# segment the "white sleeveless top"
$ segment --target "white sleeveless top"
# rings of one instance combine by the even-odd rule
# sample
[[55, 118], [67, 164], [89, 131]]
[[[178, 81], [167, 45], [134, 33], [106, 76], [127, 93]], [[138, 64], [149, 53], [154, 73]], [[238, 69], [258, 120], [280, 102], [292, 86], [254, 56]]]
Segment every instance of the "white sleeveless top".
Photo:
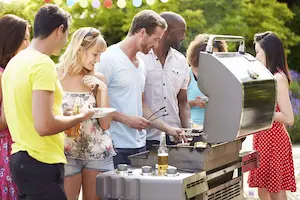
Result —
[[[104, 159], [112, 157], [116, 155], [110, 134], [106, 131], [103, 131], [99, 124], [97, 119], [93, 119], [91, 118], [86, 121], [82, 122], [78, 127], [79, 131], [78, 131], [76, 136], [69, 134], [68, 130], [64, 132], [66, 134], [64, 151], [67, 158], [79, 159], [84, 160], [97, 160]], [[64, 111], [68, 108], [73, 110], [74, 105], [76, 101], [80, 100], [81, 105], [88, 100], [91, 94], [90, 92], [83, 92], [79, 93], [75, 92], [64, 92], [63, 101], [62, 107]], [[95, 108], [96, 104], [96, 100], [94, 96], [91, 100], [91, 103]]]

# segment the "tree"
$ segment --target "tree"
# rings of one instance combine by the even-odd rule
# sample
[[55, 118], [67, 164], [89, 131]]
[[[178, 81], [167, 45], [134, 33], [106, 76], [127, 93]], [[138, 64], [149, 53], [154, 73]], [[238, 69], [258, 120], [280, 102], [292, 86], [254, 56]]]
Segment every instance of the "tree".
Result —
[[[253, 53], [253, 37], [255, 33], [270, 30], [278, 34], [283, 41], [288, 54], [290, 52], [290, 48], [300, 41], [299, 36], [285, 25], [290, 22], [294, 16], [293, 12], [289, 9], [285, 3], [281, 3], [274, 0], [179, 0], [170, 0], [165, 4], [157, 1], [154, 5], [151, 6], [144, 4], [139, 8], [135, 8], [128, 2], [126, 8], [120, 9], [115, 5], [110, 9], [103, 8], [97, 9], [92, 8], [90, 4], [86, 9], [81, 8], [78, 4], [69, 9], [64, 3], [63, 7], [71, 13], [73, 17], [73, 22], [71, 32], [83, 26], [91, 26], [99, 28], [107, 41], [109, 45], [118, 42], [123, 39], [126, 35], [133, 17], [136, 13], [143, 9], [152, 9], [159, 13], [167, 10], [179, 13], [186, 19], [188, 27], [187, 34], [187, 38], [184, 43], [182, 52], [186, 49], [189, 43], [197, 34], [204, 33], [239, 35], [245, 36], [248, 51]], [[6, 13], [13, 13], [21, 16], [27, 19], [32, 23], [34, 14], [43, 3], [42, 1], [32, 0], [27, 4], [0, 4], [0, 16]]]
[[[298, 44], [290, 48], [291, 54], [289, 55], [288, 62], [290, 68], [300, 72], [300, 58], [299, 54], [300, 50], [300, 44], [298, 41]], [[296, 34], [300, 35], [300, 3], [298, 2], [297, 1], [291, 8], [295, 15], [294, 19], [288, 23], [288, 27]]]

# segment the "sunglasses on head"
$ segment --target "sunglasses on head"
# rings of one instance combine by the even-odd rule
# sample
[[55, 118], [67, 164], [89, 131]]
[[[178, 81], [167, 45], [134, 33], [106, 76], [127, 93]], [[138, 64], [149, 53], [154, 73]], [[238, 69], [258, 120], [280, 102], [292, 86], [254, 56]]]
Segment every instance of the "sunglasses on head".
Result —
[[83, 37], [85, 38], [91, 36], [96, 37], [100, 35], [100, 31], [99, 30], [95, 28], [91, 28], [89, 32]]

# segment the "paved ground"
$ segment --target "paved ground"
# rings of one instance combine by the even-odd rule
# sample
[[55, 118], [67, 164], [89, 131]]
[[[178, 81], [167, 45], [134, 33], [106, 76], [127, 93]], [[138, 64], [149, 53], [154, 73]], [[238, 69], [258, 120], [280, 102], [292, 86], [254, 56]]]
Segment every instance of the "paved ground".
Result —
[[296, 187], [297, 185], [297, 191], [294, 193], [289, 193], [288, 195], [288, 199], [291, 200], [299, 200], [300, 198], [300, 146], [294, 146], [293, 148], [294, 162], [295, 168], [295, 172], [297, 184]]
[[[293, 153], [295, 169], [295, 173], [297, 184], [297, 191], [294, 193], [292, 193], [288, 192], [288, 200], [300, 200], [300, 145], [298, 146], [293, 146]], [[247, 180], [247, 175], [249, 174], [245, 174], [244, 177], [244, 186], [245, 196], [247, 200], [257, 200], [259, 199], [257, 195], [257, 190], [252, 188], [250, 190], [248, 187], [246, 182]], [[252, 145], [251, 142], [252, 138], [250, 137], [246, 139], [246, 140], [243, 144], [243, 149], [249, 150], [249, 148], [250, 150]]]

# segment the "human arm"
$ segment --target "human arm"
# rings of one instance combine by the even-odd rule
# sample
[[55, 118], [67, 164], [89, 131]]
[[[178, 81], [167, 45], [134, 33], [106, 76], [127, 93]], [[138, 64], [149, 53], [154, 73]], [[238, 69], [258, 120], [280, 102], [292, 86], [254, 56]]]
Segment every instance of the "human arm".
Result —
[[[100, 58], [100, 62], [96, 64], [96, 71], [103, 74], [107, 81], [107, 85], [109, 89], [110, 85], [111, 84], [112, 84], [115, 78], [116, 71], [116, 64], [114, 61], [115, 55], [112, 56], [105, 52], [103, 53], [102, 53]], [[149, 121], [145, 119], [141, 116], [131, 116], [121, 112], [117, 111], [113, 113], [113, 120], [124, 124], [131, 128], [140, 130], [144, 129], [149, 125]]]
[[196, 99], [187, 101], [189, 102], [189, 106], [192, 107], [197, 107], [204, 108], [206, 106], [206, 102], [201, 99], [201, 97], [196, 97]]
[[[152, 122], [150, 118], [151, 123], [150, 125], [157, 129], [162, 131], [169, 135], [173, 136], [177, 141], [179, 138], [179, 134], [182, 133], [182, 130], [178, 128], [173, 127], [169, 125], [159, 118], [155, 119]], [[144, 118], [148, 119], [153, 113], [153, 112], [147, 104], [144, 99], [144, 93], [142, 97], [143, 99], [143, 114]], [[151, 117], [152, 119], [156, 118], [155, 115], [152, 117]]]
[[[96, 107], [103, 108], [109, 108], [110, 106], [108, 95], [108, 90], [106, 85], [106, 81], [104, 75], [96, 72], [94, 75], [88, 75], [83, 78], [83, 83], [85, 84], [92, 89], [94, 88], [97, 83], [99, 86], [96, 93]], [[106, 130], [110, 128], [110, 126], [112, 119], [113, 115], [112, 113], [102, 118], [98, 118], [98, 122], [103, 130]]]
[[280, 108], [280, 112], [276, 112], [274, 118], [274, 120], [286, 125], [291, 126], [294, 124], [294, 114], [293, 112], [288, 89], [289, 89], [289, 85], [287, 79], [287, 77], [282, 73], [277, 73], [274, 75], [277, 82], [277, 102]]
[[181, 89], [178, 94], [177, 97], [178, 100], [179, 114], [181, 120], [181, 124], [183, 128], [188, 128], [189, 126], [190, 112], [190, 108], [189, 103], [187, 99], [187, 90], [183, 89]]
[[54, 115], [53, 111], [54, 97], [54, 92], [52, 91], [40, 90], [36, 90], [32, 92], [32, 114], [34, 122], [34, 126], [37, 132], [41, 136], [47, 136], [54, 135], [70, 128], [90, 118], [94, 113], [93, 111], [89, 109], [77, 115], [71, 116], [62, 116]]
[[1, 131], [7, 128], [7, 124], [5, 116], [3, 103], [2, 92], [2, 74], [0, 71], [0, 93], [1, 107], [1, 111], [0, 126], [0, 131]]
[[[184, 79], [179, 92], [177, 95], [178, 105], [179, 111], [179, 115], [181, 122], [182, 127], [185, 128], [189, 128], [190, 111], [190, 105], [187, 96], [187, 92], [188, 86], [190, 83], [192, 77], [190, 77], [191, 72], [190, 74], [191, 69], [188, 64], [186, 60], [186, 58], [184, 58], [182, 65], [184, 69]], [[197, 102], [199, 102], [198, 100]]]
[[35, 128], [38, 134], [42, 136], [46, 136], [53, 135], [70, 128], [86, 120], [91, 117], [95, 113], [89, 109], [83, 110], [80, 114], [73, 116], [61, 116], [55, 115], [53, 111], [54, 101], [54, 92], [62, 92], [58, 81], [55, 66], [49, 59], [43, 58], [40, 62], [32, 67], [30, 73], [30, 81], [32, 85], [32, 115]]
[[140, 130], [144, 129], [148, 127], [150, 123], [149, 120], [145, 119], [144, 117], [136, 116], [131, 116], [127, 115], [124, 113], [118, 112], [114, 112], [113, 116], [113, 120], [119, 122], [126, 124], [128, 127]]

